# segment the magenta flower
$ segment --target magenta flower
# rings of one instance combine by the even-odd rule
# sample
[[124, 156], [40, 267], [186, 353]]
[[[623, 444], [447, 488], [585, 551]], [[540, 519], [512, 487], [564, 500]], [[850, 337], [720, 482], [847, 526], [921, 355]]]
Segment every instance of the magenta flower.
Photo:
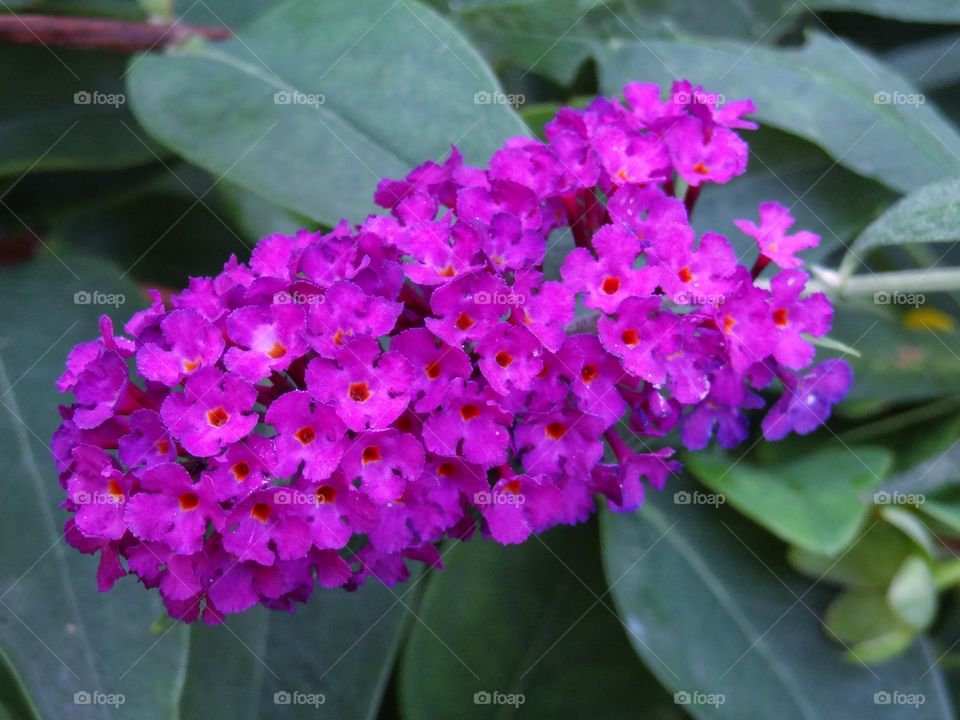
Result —
[[592, 243], [598, 257], [594, 259], [586, 248], [576, 248], [568, 256], [561, 270], [564, 282], [571, 291], [585, 293], [583, 301], [586, 306], [607, 313], [615, 313], [623, 301], [627, 298], [650, 295], [657, 285], [657, 277], [649, 267], [635, 269], [634, 264], [643, 246], [634, 233], [619, 225], [609, 225], [600, 228], [592, 238]]
[[133, 535], [143, 541], [160, 541], [176, 553], [189, 555], [198, 552], [201, 548], [208, 523], [218, 528], [223, 522], [223, 510], [215, 500], [213, 483], [206, 479], [195, 483], [189, 473], [178, 463], [163, 463], [149, 468], [140, 475], [140, 491], [130, 499], [124, 512], [124, 519]]
[[277, 460], [273, 472], [278, 476], [292, 477], [302, 468], [303, 477], [312, 481], [322, 480], [330, 476], [338, 467], [346, 446], [345, 437], [346, 428], [333, 409], [326, 405], [315, 403], [307, 392], [292, 391], [275, 399], [265, 415], [265, 421], [276, 429], [277, 435], [273, 444], [277, 454]]
[[[546, 127], [546, 142], [526, 137], [508, 139], [484, 168], [467, 166], [455, 147], [444, 163], [425, 162], [403, 178], [381, 180], [374, 199], [384, 212], [319, 233], [271, 234], [255, 246], [248, 263], [231, 256], [217, 276], [192, 279], [166, 303], [156, 290], [119, 336], [105, 317], [97, 338], [71, 349], [57, 389], [75, 396], [51, 442], [65, 497], [65, 538], [79, 552], [98, 555], [97, 588], [107, 591], [128, 574], [159, 593], [171, 617], [214, 624], [256, 605], [290, 612], [319, 586], [355, 588], [372, 577], [389, 585], [409, 578], [411, 561], [442, 568], [438, 543], [481, 536], [506, 544], [590, 517], [600, 496], [613, 511], [633, 512], [650, 488], [659, 490], [677, 470], [671, 432], [689, 449], [740, 444], [749, 434], [749, 411], [765, 406], [758, 392], [778, 379], [784, 390], [761, 423], [768, 440], [813, 431], [828, 419], [853, 382], [849, 366], [837, 359], [811, 367], [815, 351], [808, 339], [828, 333], [833, 310], [824, 295], [810, 294], [796, 252], [817, 242], [811, 233], [786, 234], [794, 220], [775, 202], [760, 205], [760, 225], [736, 221], [762, 248], [752, 271], [740, 264], [724, 236], [695, 232], [688, 217], [703, 184], [728, 181], [745, 170], [748, 151], [736, 130], [752, 129], [750, 100], [724, 103], [684, 80], [665, 98], [654, 84], [630, 84], [624, 90], [626, 102], [600, 97], [583, 110], [564, 108]], [[668, 445], [652, 453], [628, 449], [622, 431]], [[558, 267], [547, 251], [564, 235], [576, 246]], [[755, 280], [770, 260], [784, 269], [767, 283]]]
[[734, 224], [745, 234], [755, 239], [760, 249], [761, 254], [784, 269], [793, 269], [802, 266], [802, 261], [794, 255], [801, 250], [817, 247], [821, 237], [809, 231], [802, 231], [787, 236], [787, 231], [794, 225], [795, 220], [789, 213], [789, 209], [776, 202], [760, 203], [759, 210], [760, 225], [745, 219], [734, 220]]
[[161, 418], [171, 433], [188, 452], [199, 457], [208, 457], [219, 453], [224, 447], [245, 437], [252, 431], [258, 420], [257, 414], [250, 412], [256, 399], [256, 392], [251, 385], [230, 374], [219, 370], [215, 367], [207, 367], [193, 374], [184, 384], [183, 392], [171, 393], [163, 402], [160, 409]]

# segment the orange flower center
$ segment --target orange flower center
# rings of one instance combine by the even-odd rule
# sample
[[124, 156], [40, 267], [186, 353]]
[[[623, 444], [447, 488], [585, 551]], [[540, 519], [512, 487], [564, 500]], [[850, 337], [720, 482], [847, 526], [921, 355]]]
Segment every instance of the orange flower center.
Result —
[[559, 440], [563, 438], [566, 432], [566, 428], [564, 424], [560, 422], [553, 422], [546, 425], [545, 430], [545, 435], [550, 438], [555, 440]]
[[271, 507], [265, 503], [256, 503], [251, 510], [251, 517], [264, 524], [269, 518], [271, 514]]
[[214, 427], [221, 427], [227, 423], [229, 419], [229, 414], [221, 407], [219, 406], [206, 412], [206, 417], [209, 424]]
[[305, 426], [294, 432], [294, 437], [304, 446], [308, 445], [316, 439], [316, 431], [310, 426]]
[[195, 509], [199, 506], [199, 499], [197, 495], [191, 492], [187, 492], [179, 496], [178, 501], [180, 508], [184, 511], [191, 511]]
[[348, 389], [348, 394], [350, 398], [356, 402], [361, 403], [367, 401], [372, 395], [366, 382], [358, 382], [354, 383], [351, 383]]

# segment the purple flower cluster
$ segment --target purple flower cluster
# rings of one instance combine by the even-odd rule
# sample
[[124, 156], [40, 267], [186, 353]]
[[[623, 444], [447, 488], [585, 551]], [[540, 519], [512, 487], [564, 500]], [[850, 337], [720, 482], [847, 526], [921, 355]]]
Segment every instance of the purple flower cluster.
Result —
[[[129, 572], [159, 591], [174, 618], [213, 622], [257, 604], [289, 610], [319, 585], [355, 587], [371, 574], [389, 585], [408, 577], [407, 558], [439, 566], [438, 541], [471, 536], [475, 529], [501, 543], [518, 543], [557, 524], [585, 521], [602, 495], [613, 510], [632, 511], [642, 502], [646, 484], [659, 489], [678, 467], [671, 448], [639, 453], [620, 436], [662, 437], [676, 429], [685, 447], [735, 446], [749, 433], [746, 412], [765, 405], [757, 391], [779, 381], [784, 391], [761, 423], [768, 440], [811, 431], [825, 421], [852, 381], [850, 368], [836, 359], [810, 368], [815, 353], [809, 339], [828, 332], [833, 308], [823, 294], [809, 294], [796, 252], [819, 242], [811, 232], [787, 234], [794, 219], [777, 203], [761, 204], [758, 224], [739, 219], [736, 227], [756, 239], [760, 253], [751, 270], [741, 264], [725, 236], [695, 233], [687, 217], [704, 182], [723, 183], [744, 172], [749, 149], [735, 130], [752, 129], [750, 100], [717, 105], [702, 90], [682, 81], [665, 102], [657, 85], [629, 84], [624, 102], [599, 98], [584, 110], [564, 109], [546, 127], [547, 141], [515, 137], [494, 154], [486, 170], [465, 165], [455, 147], [445, 163], [426, 162], [402, 179], [381, 181], [374, 200], [389, 212], [322, 234], [271, 235], [258, 243], [248, 264], [232, 258], [217, 277], [194, 278], [166, 304], [155, 290], [151, 306], [133, 316], [120, 336], [104, 316], [99, 338], [73, 348], [57, 388], [75, 395], [52, 442], [69, 513], [65, 537], [81, 552], [100, 554], [98, 585], [104, 591]], [[566, 238], [576, 245], [551, 278], [548, 250]], [[769, 263], [780, 270], [758, 279]]]

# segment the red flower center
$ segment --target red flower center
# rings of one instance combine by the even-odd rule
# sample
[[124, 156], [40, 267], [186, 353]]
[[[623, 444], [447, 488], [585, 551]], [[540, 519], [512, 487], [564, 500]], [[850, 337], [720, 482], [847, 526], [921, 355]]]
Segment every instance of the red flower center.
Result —
[[366, 382], [358, 382], [354, 383], [351, 383], [348, 389], [348, 394], [350, 398], [356, 402], [361, 403], [367, 401], [372, 395]]
[[195, 509], [199, 506], [199, 499], [197, 495], [191, 492], [187, 492], [179, 496], [178, 501], [180, 508], [185, 511], [191, 511]]
[[206, 412], [206, 417], [209, 424], [214, 427], [221, 427], [227, 423], [230, 417], [223, 407], [219, 406]]

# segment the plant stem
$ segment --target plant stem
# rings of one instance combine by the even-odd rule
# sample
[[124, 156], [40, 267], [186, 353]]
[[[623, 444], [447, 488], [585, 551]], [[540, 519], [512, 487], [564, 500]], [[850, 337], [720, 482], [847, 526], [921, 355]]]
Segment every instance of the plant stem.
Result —
[[817, 266], [811, 266], [811, 270], [822, 285], [830, 292], [838, 296], [867, 296], [877, 293], [900, 293], [904, 294], [960, 290], [960, 268], [954, 268], [889, 272], [852, 276], [845, 279], [835, 271]]
[[229, 38], [232, 34], [230, 29], [187, 25], [175, 22], [158, 24], [143, 22], [30, 14], [0, 15], [0, 43], [37, 45], [97, 50], [126, 53], [163, 50], [190, 37], [199, 36], [212, 40]]

